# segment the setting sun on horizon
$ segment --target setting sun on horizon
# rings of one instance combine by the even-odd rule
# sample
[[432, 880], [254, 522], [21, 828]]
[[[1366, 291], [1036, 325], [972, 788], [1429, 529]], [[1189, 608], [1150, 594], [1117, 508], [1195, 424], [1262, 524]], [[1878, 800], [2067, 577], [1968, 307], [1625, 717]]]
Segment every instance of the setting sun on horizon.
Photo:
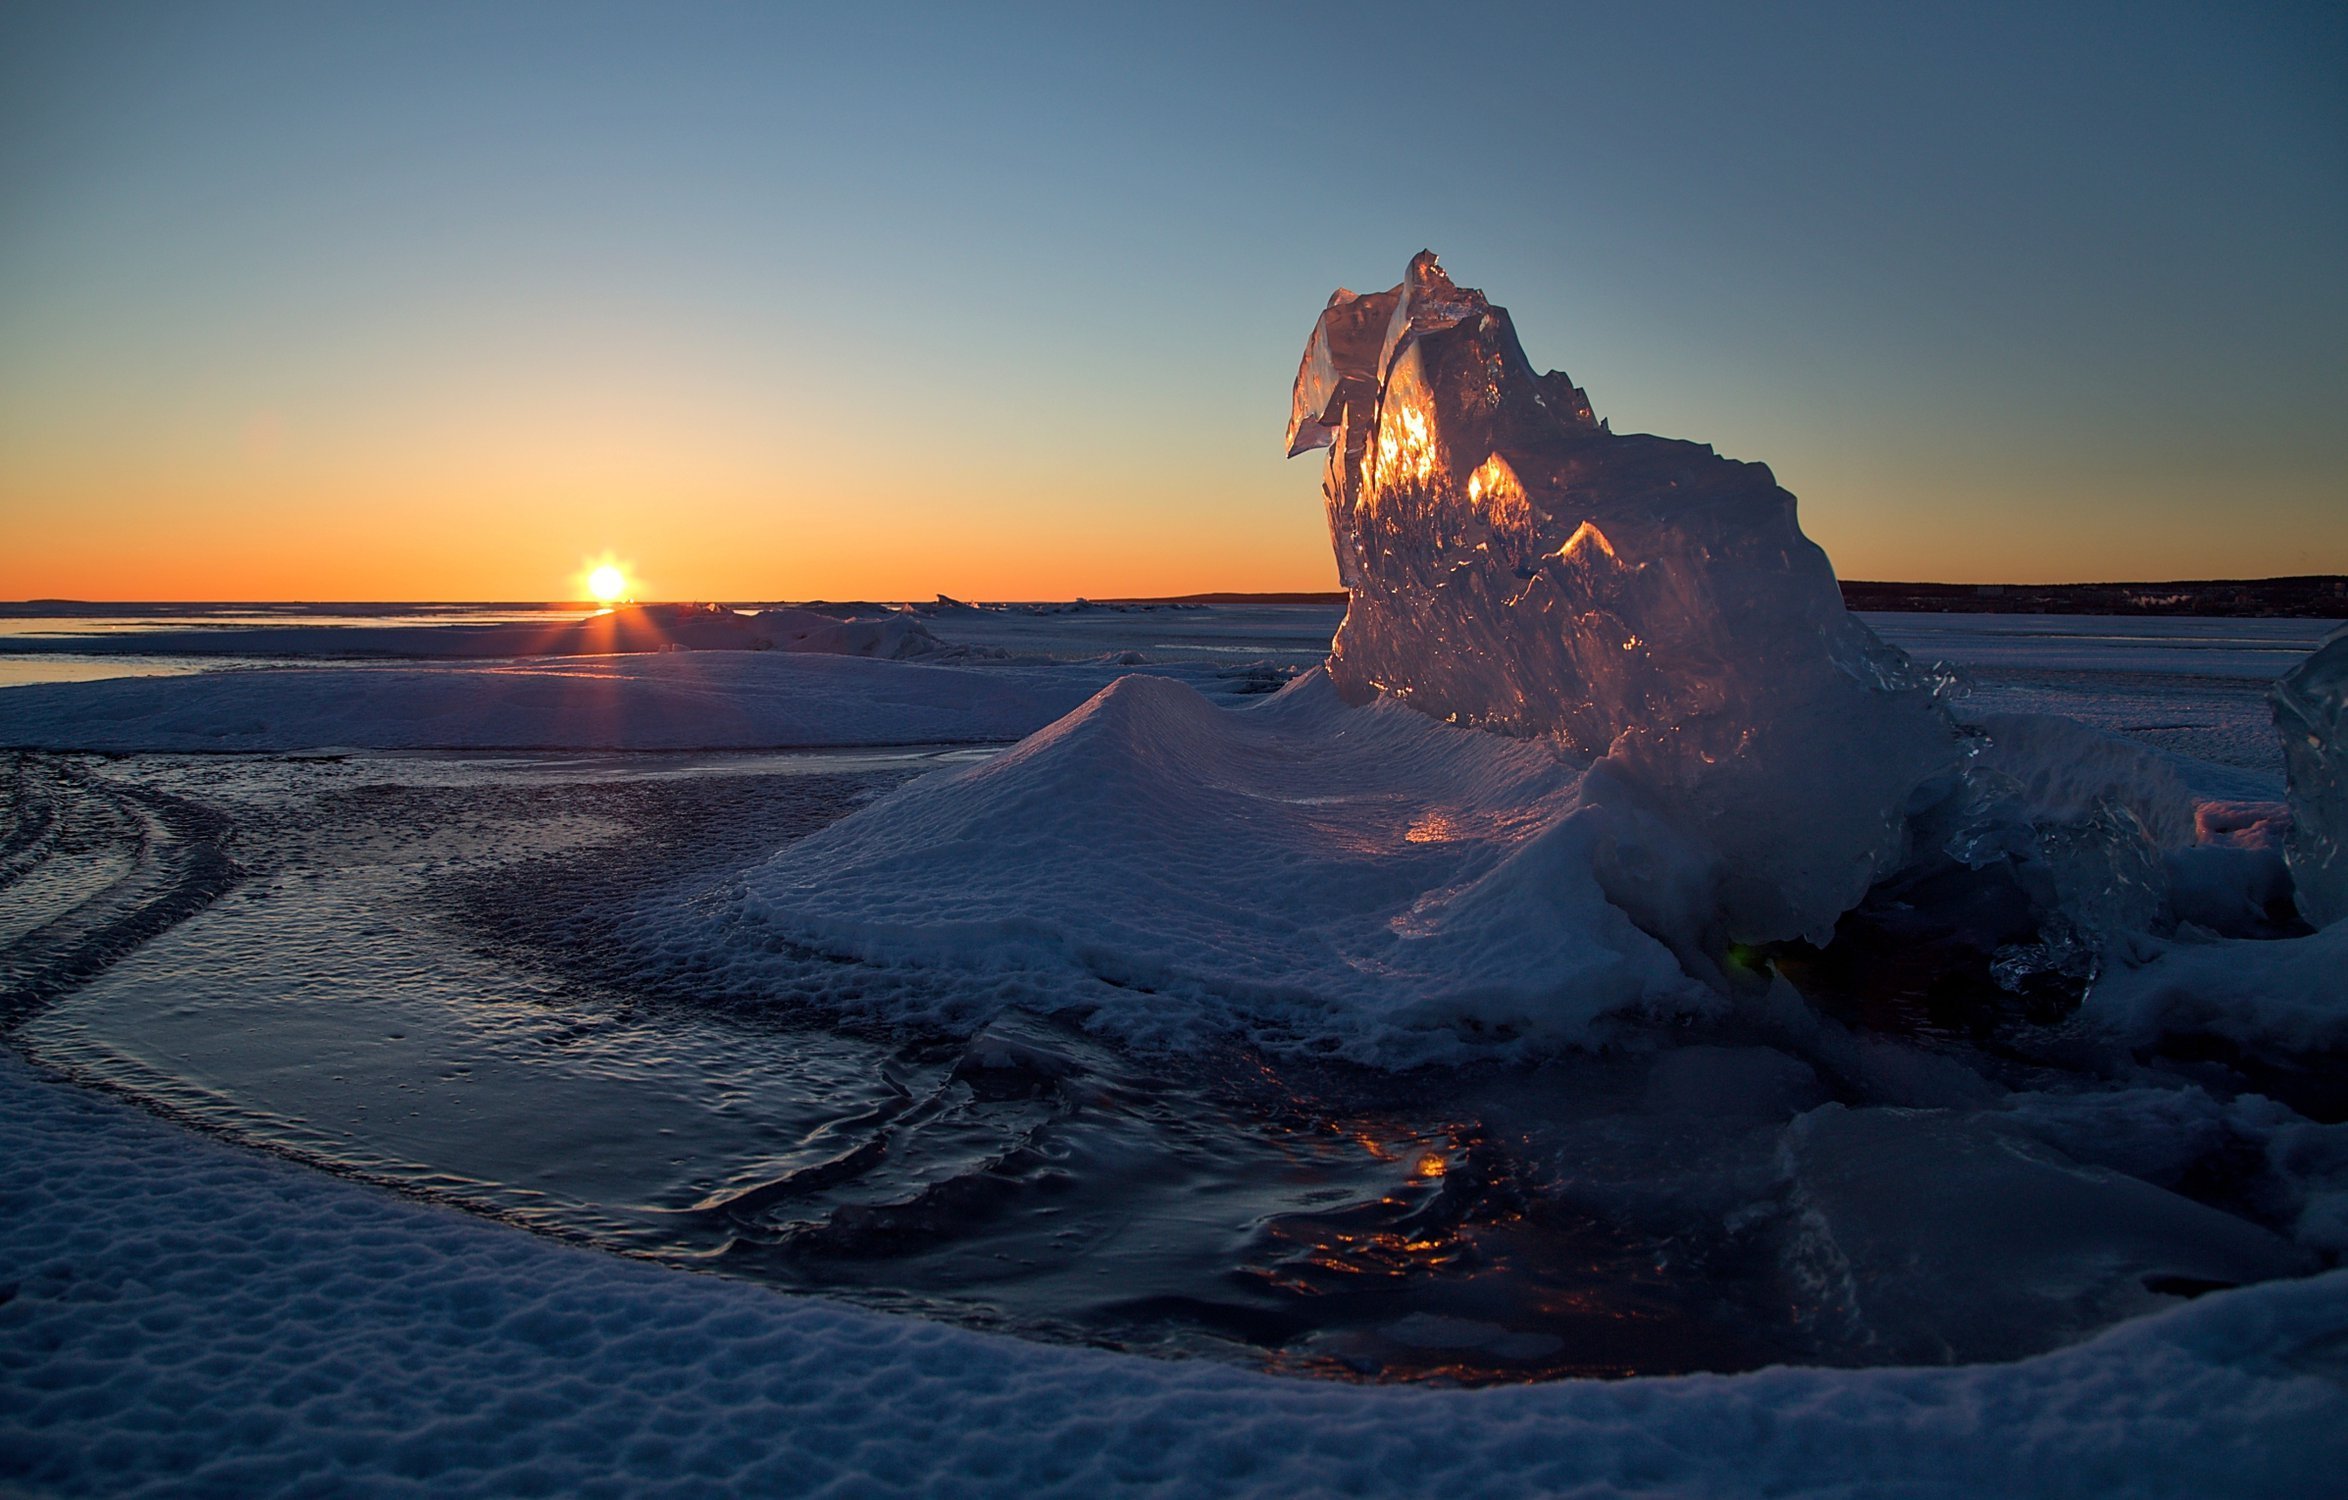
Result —
[[629, 597], [629, 579], [618, 566], [607, 562], [591, 568], [586, 577], [587, 592], [599, 605], [610, 606]]

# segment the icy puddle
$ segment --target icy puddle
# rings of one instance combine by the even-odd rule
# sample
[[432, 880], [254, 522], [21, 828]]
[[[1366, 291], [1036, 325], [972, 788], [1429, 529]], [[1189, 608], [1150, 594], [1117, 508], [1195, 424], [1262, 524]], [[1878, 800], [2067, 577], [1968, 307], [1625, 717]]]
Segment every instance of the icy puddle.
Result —
[[644, 959], [628, 924], [647, 894], [702, 893], [909, 777], [987, 754], [922, 748], [849, 754], [31, 758], [16, 762], [3, 840], [12, 906], [0, 963], [14, 1043], [41, 1062], [294, 1157], [621, 1252], [1019, 1334], [1351, 1378], [1467, 1381], [2019, 1356], [2206, 1289], [2308, 1270], [2308, 1258], [2268, 1227], [2288, 1205], [2263, 1156], [2276, 1123], [2204, 1076], [2085, 1077], [2033, 1062], [1968, 1059], [1961, 1039], [1845, 1030], [1807, 1015], [1686, 1026], [1543, 1062], [1392, 1073], [1225, 1047], [1146, 1056], [1014, 1007], [971, 1036], [842, 1024], [785, 993], [731, 992]]

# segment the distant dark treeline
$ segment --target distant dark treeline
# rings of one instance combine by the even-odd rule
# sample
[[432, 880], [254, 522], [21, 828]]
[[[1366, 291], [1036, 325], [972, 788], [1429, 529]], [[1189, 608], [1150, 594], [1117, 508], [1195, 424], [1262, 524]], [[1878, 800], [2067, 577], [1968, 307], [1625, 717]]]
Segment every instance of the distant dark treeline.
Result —
[[1841, 588], [1847, 608], [1863, 611], [2237, 617], [2348, 618], [2348, 575], [2318, 575], [2257, 580], [2206, 580], [2035, 585], [1964, 585], [1921, 582], [1842, 581]]
[[[1845, 604], [1853, 610], [1897, 612], [2348, 618], [2348, 574], [2248, 580], [2204, 580], [2039, 585], [1842, 581]], [[0, 617], [103, 615], [121, 617], [218, 614], [299, 616], [319, 612], [393, 617], [453, 611], [527, 614], [535, 611], [582, 612], [596, 608], [592, 603], [373, 602], [137, 603], [45, 599], [0, 603]], [[1344, 591], [1212, 592], [1165, 597], [1104, 599], [1099, 604], [1345, 605]], [[876, 612], [886, 607], [874, 604], [842, 605], [820, 602], [798, 606], [825, 613]]]
[[1265, 593], [1213, 592], [1164, 597], [1108, 600], [1101, 602], [1170, 604], [1345, 605], [1350, 597], [1344, 590], [1328, 591], [1274, 592]]
[[[1847, 606], [1853, 610], [1906, 612], [2348, 618], [2348, 574], [2251, 580], [2205, 580], [2040, 585], [1843, 581], [1840, 586]], [[1345, 604], [1348, 595], [1338, 592], [1252, 593], [1218, 592], [1159, 598], [1104, 601], [1125, 604]]]

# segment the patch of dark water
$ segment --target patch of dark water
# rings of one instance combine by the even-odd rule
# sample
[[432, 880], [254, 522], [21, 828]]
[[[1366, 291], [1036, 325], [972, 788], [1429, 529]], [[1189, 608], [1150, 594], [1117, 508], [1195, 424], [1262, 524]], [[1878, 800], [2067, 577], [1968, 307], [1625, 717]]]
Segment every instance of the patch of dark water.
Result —
[[[25, 1010], [13, 1038], [37, 1059], [265, 1148], [620, 1252], [1008, 1332], [1158, 1354], [1200, 1355], [1343, 1379], [1491, 1381], [1745, 1369], [1777, 1361], [1864, 1363], [1905, 1355], [1852, 1312], [1850, 1286], [1813, 1270], [1838, 1255], [1819, 1197], [1848, 1172], [1832, 1140], [1796, 1151], [1788, 1124], [1827, 1105], [1877, 1102], [1862, 1068], [1769, 1027], [1631, 1036], [1604, 1050], [1531, 1063], [1399, 1073], [1224, 1050], [1140, 1057], [1063, 1021], [1010, 1009], [971, 1037], [843, 1025], [790, 994], [738, 993], [706, 975], [647, 967], [627, 931], [646, 893], [691, 896], [920, 772], [973, 753], [912, 751], [828, 756], [513, 756], [24, 758], [18, 772], [80, 786], [89, 845], [43, 861], [40, 796], [25, 794], [0, 838], [24, 876], [120, 854], [138, 806], [199, 806], [237, 881]], [[2090, 1323], [2184, 1293], [2098, 1288]], [[2224, 1279], [2190, 1259], [2159, 1264], [2170, 1288]], [[2027, 1344], [1963, 1342], [1947, 1358], [2020, 1352]], [[1, 963], [43, 942], [53, 917], [0, 956]], [[2028, 1329], [2041, 1347], [2088, 1328]]]

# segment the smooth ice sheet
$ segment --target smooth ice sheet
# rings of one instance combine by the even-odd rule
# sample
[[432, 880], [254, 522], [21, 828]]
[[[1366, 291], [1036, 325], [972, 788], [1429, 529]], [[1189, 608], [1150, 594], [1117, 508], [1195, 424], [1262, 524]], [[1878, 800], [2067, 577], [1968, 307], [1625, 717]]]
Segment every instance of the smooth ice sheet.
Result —
[[[504, 662], [284, 668], [0, 689], [0, 746], [109, 751], [282, 751], [321, 747], [489, 749], [718, 749], [1008, 741], [1030, 733], [1071, 710], [1126, 668], [1085, 664], [965, 667], [782, 652], [704, 651]], [[1214, 668], [1190, 668], [1189, 673], [1211, 689], [1218, 684]]]

